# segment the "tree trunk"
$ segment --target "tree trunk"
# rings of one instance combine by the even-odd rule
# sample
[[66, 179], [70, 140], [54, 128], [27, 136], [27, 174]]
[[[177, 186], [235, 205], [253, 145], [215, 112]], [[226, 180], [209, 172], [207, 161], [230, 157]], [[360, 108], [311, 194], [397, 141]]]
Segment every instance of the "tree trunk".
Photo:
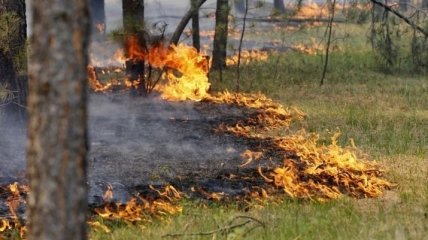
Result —
[[200, 50], [200, 38], [199, 17], [199, 13], [198, 0], [191, 0], [191, 6], [193, 14], [192, 15], [192, 39], [193, 47], [197, 49], [198, 53]]
[[103, 0], [91, 0], [90, 3], [90, 7], [92, 23], [92, 33], [95, 40], [101, 40], [105, 38], [106, 26], [105, 5], [105, 1]]
[[89, 8], [86, 0], [44, 0], [32, 5], [32, 12], [33, 20], [32, 24], [33, 36], [31, 43], [31, 52], [29, 70], [30, 83], [27, 164], [29, 183], [31, 191], [28, 201], [28, 222], [29, 239], [57, 240], [86, 239], [87, 188], [86, 183], [87, 125], [87, 108], [86, 69], [88, 62], [88, 56], [87, 52], [90, 30]]
[[179, 23], [174, 32], [170, 40], [170, 44], [174, 44], [177, 45], [180, 39], [182, 33], [193, 15], [193, 10], [200, 9], [200, 7], [208, 0], [199, 0], [197, 3], [196, 7], [191, 7], [182, 18]]
[[286, 11], [285, 7], [284, 2], [283, 0], [274, 0], [274, 13], [285, 13], [285, 9]]
[[122, 0], [123, 20], [123, 24], [125, 32], [125, 33], [132, 34], [140, 32], [144, 29], [144, 0]]
[[422, 9], [428, 9], [428, 0], [422, 0], [422, 7], [421, 5]]
[[227, 39], [228, 31], [228, 24], [229, 6], [227, 0], [217, 0], [216, 17], [215, 30], [213, 46], [213, 50], [212, 69], [215, 70], [220, 70], [226, 68]]
[[14, 121], [21, 119], [25, 116], [26, 108], [25, 110], [27, 91], [27, 80], [26, 73], [27, 69], [26, 52], [26, 40], [27, 36], [26, 29], [26, 14], [25, 0], [4, 0], [0, 2], [0, 22], [2, 25], [4, 37], [0, 37], [0, 84], [7, 86], [7, 89], [13, 93], [13, 100], [5, 107], [5, 112], [9, 120]]

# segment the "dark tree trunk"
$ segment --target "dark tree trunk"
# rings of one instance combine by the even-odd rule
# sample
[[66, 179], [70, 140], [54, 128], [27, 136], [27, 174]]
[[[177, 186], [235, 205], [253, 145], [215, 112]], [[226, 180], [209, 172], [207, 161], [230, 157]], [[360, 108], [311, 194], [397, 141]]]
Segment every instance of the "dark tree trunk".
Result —
[[228, 24], [229, 6], [227, 0], [217, 0], [216, 17], [215, 30], [213, 46], [213, 50], [212, 69], [215, 70], [220, 70], [226, 68], [227, 39], [228, 31]]
[[5, 112], [9, 120], [15, 121], [24, 118], [26, 110], [25, 108], [28, 84], [26, 74], [27, 69], [26, 52], [26, 41], [27, 37], [26, 28], [26, 11], [25, 0], [5, 0], [0, 2], [0, 17], [2, 20], [9, 19], [6, 21], [1, 21], [6, 23], [6, 26], [1, 26], [6, 30], [5, 39], [0, 39], [0, 84], [5, 85], [9, 91], [13, 92], [13, 98], [10, 103], [6, 105]]
[[106, 26], [105, 5], [105, 1], [103, 0], [91, 0], [90, 3], [90, 7], [92, 23], [92, 33], [95, 40], [101, 40], [105, 38]]
[[428, 0], [422, 0], [422, 6], [420, 6], [424, 9], [428, 9]]
[[129, 34], [134, 34], [140, 32], [144, 29], [144, 0], [122, 0], [123, 20], [123, 24], [125, 32]]
[[[146, 41], [144, 31], [144, 0], [122, 0], [123, 19], [123, 23], [125, 34], [134, 36], [138, 38], [140, 45], [146, 48]], [[145, 87], [145, 78], [144, 74], [145, 70], [145, 62], [140, 60], [136, 61], [132, 60], [126, 61], [126, 73], [127, 77], [131, 80], [141, 80], [138, 89], [140, 95], [147, 93], [147, 89]], [[125, 55], [128, 56], [128, 53], [125, 52]]]
[[193, 47], [197, 49], [198, 53], [200, 50], [200, 38], [199, 17], [199, 13], [198, 0], [191, 0], [191, 6], [193, 14], [192, 15], [192, 37]]
[[66, 240], [87, 239], [86, 224], [87, 200], [86, 171], [87, 137], [87, 99], [86, 92], [88, 56], [87, 52], [90, 30], [89, 8], [86, 0], [44, 0], [32, 5], [32, 13], [33, 19], [32, 28], [33, 32], [29, 70], [30, 87], [29, 96], [29, 116], [28, 131], [27, 168], [31, 192], [28, 201], [28, 222], [29, 239], [55, 240], [60, 239]]
[[282, 0], [274, 0], [274, 12], [277, 13], [285, 13], [286, 9], [285, 8], [284, 1]]

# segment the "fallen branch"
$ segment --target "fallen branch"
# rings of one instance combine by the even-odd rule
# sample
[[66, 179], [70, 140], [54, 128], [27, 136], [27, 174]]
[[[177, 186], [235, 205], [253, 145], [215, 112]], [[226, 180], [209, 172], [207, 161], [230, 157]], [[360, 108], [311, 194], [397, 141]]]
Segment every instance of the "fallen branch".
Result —
[[419, 26], [410, 20], [410, 19], [403, 15], [401, 13], [389, 6], [384, 3], [380, 2], [377, 0], [370, 0], [372, 3], [378, 5], [382, 7], [386, 10], [393, 13], [395, 15], [404, 21], [412, 27], [417, 30], [421, 33], [428, 37], [428, 31]]
[[[256, 223], [258, 224], [249, 230], [251, 231], [258, 227], [262, 227], [265, 228], [265, 224], [261, 221], [255, 218], [248, 216], [236, 216], [238, 217], [234, 217], [231, 221], [229, 221], [228, 225], [224, 227], [220, 227], [211, 231], [194, 233], [187, 233], [171, 234], [167, 234], [162, 236], [163, 238], [168, 237], [172, 237], [193, 236], [204, 236], [213, 235], [217, 233], [227, 233], [236, 228], [242, 227], [252, 222]], [[246, 221], [239, 223], [233, 224], [233, 222], [240, 219], [247, 219]]]

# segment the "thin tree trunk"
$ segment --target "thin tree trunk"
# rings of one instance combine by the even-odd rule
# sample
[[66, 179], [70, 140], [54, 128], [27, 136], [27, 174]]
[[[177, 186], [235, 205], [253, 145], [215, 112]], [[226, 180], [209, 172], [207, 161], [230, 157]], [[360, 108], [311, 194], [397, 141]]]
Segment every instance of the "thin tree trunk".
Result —
[[236, 91], [237, 90], [239, 93], [240, 89], [240, 81], [241, 77], [240, 70], [241, 57], [242, 45], [246, 27], [246, 20], [248, 12], [248, 0], [245, 0], [245, 9], [243, 21], [243, 26], [240, 39], [238, 51], [238, 55], [237, 70]]
[[329, 54], [330, 47], [331, 43], [331, 39], [333, 24], [333, 22], [335, 14], [335, 10], [336, 0], [333, 0], [331, 7], [331, 12], [330, 21], [328, 25], [328, 37], [326, 45], [326, 49], [324, 65], [320, 82], [321, 87], [324, 83], [324, 81], [328, 66]]
[[33, 20], [32, 27], [33, 33], [29, 71], [30, 80], [27, 167], [31, 192], [28, 201], [29, 239], [58, 240], [87, 239], [86, 223], [87, 201], [86, 170], [87, 140], [87, 122], [86, 69], [88, 62], [88, 56], [87, 52], [90, 30], [89, 8], [86, 0], [44, 0], [32, 5], [32, 12]]
[[27, 37], [26, 28], [26, 9], [25, 0], [4, 0], [0, 2], [0, 17], [6, 24], [3, 28], [5, 39], [0, 39], [0, 84], [6, 85], [9, 91], [13, 92], [13, 100], [6, 107], [5, 112], [8, 116], [8, 120], [15, 121], [24, 118], [26, 110], [25, 107], [28, 87], [26, 73], [27, 69], [26, 52], [26, 41]]
[[216, 17], [215, 30], [213, 46], [212, 63], [212, 69], [217, 70], [225, 68], [226, 66], [227, 43], [228, 27], [229, 6], [227, 0], [217, 0]]
[[199, 13], [198, 0], [191, 0], [191, 6], [193, 14], [192, 15], [192, 37], [193, 47], [197, 49], [198, 53], [200, 50], [200, 37], [199, 18]]

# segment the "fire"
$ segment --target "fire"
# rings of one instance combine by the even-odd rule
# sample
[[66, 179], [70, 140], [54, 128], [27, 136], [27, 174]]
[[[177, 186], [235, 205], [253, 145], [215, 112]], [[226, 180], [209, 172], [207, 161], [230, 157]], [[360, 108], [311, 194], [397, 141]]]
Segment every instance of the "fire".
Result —
[[22, 224], [17, 212], [18, 207], [22, 204], [25, 203], [25, 199], [20, 195], [24, 194], [24, 195], [28, 193], [28, 187], [23, 185], [19, 185], [16, 181], [15, 183], [9, 185], [5, 188], [0, 187], [0, 190], [5, 192], [5, 195], [8, 195], [6, 201], [9, 211], [9, 216], [6, 218], [0, 218], [0, 239], [2, 239], [2, 233], [9, 231], [13, 229], [17, 229], [22, 239], [26, 232], [26, 227]]
[[162, 44], [153, 47], [145, 51], [140, 47], [136, 38], [131, 37], [128, 41], [128, 51], [130, 59], [145, 60], [153, 67], [165, 70], [166, 83], [158, 87], [157, 90], [161, 92], [161, 96], [165, 99], [178, 101], [189, 100], [199, 101], [206, 97], [210, 86], [207, 75], [209, 68], [207, 59], [199, 53], [192, 47], [181, 44], [177, 46], [173, 45], [166, 47]]
[[[112, 220], [121, 220], [130, 223], [134, 223], [148, 221], [148, 216], [153, 216], [158, 217], [180, 213], [182, 211], [182, 207], [175, 203], [182, 198], [182, 194], [172, 186], [168, 185], [162, 191], [151, 187], [152, 191], [157, 194], [157, 199], [148, 199], [139, 195], [134, 197], [125, 204], [115, 203], [110, 203], [101, 208], [97, 208], [94, 210], [101, 218]], [[98, 223], [93, 221], [89, 224], [99, 227], [103, 227]]]
[[[338, 132], [332, 136], [331, 144], [326, 146], [319, 143], [319, 136], [315, 134], [308, 134], [303, 130], [283, 136], [271, 136], [270, 131], [280, 128], [288, 129], [292, 121], [303, 119], [304, 114], [296, 109], [285, 109], [280, 105], [262, 95], [234, 94], [226, 93], [212, 98], [208, 101], [230, 103], [255, 109], [259, 111], [250, 118], [233, 123], [222, 124], [217, 128], [217, 132], [223, 132], [250, 139], [263, 143], [263, 151], [272, 151], [284, 155], [283, 163], [266, 174], [259, 168], [260, 175], [265, 181], [283, 189], [290, 197], [322, 200], [338, 198], [345, 194], [358, 198], [369, 197], [377, 197], [381, 195], [384, 189], [388, 189], [395, 186], [383, 178], [383, 169], [375, 162], [359, 158], [351, 148], [342, 148], [337, 144]], [[242, 165], [248, 165], [253, 159], [260, 158], [260, 154], [247, 151], [242, 154], [248, 160]], [[291, 154], [297, 158], [286, 157]]]
[[[144, 61], [153, 68], [160, 69], [162, 73], [161, 76], [165, 81], [154, 88], [161, 93], [161, 97], [168, 100], [177, 101], [190, 100], [199, 101], [206, 97], [210, 86], [207, 75], [209, 68], [209, 63], [207, 58], [199, 53], [192, 47], [181, 44], [176, 46], [172, 45], [167, 47], [162, 44], [158, 44], [146, 49], [143, 48], [136, 37], [130, 37], [125, 44], [127, 48], [127, 58], [125, 58], [123, 52], [118, 52], [114, 56], [122, 62], [129, 61]], [[118, 82], [124, 82], [124, 84], [119, 83], [115, 84], [111, 82], [104, 84], [100, 83], [92, 66], [88, 66], [88, 71], [89, 85], [95, 91], [105, 91], [110, 89], [115, 85], [123, 85], [127, 87], [136, 87], [141, 82], [133, 82], [128, 79], [123, 80]], [[145, 78], [150, 76], [143, 76]]]
[[[300, 52], [310, 55], [317, 55], [321, 54], [324, 50], [325, 48], [324, 44], [321, 43], [314, 38], [310, 38], [311, 42], [309, 44], [299, 43], [292, 46], [292, 48]], [[336, 47], [331, 50], [337, 50], [337, 47]]]
[[327, 6], [326, 5], [322, 6], [316, 3], [312, 3], [314, 2], [310, 3], [303, 4], [298, 11], [298, 12], [296, 15], [297, 18], [315, 18], [328, 17], [329, 15], [329, 10]]
[[[249, 64], [250, 62], [257, 61], [266, 61], [268, 58], [268, 54], [266, 51], [254, 50], [245, 50], [241, 52], [241, 64]], [[226, 59], [226, 65], [228, 66], [232, 66], [237, 64], [238, 62], [238, 58], [239, 58], [238, 54], [234, 54], [236, 55], [231, 56]]]

